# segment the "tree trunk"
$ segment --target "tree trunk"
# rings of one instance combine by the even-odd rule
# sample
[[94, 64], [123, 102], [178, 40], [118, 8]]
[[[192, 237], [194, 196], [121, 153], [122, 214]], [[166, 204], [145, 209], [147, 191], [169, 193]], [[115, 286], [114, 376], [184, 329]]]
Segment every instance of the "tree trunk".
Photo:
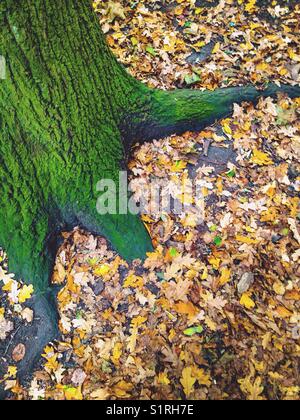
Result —
[[126, 167], [125, 157], [133, 142], [140, 140], [149, 140], [177, 132], [200, 129], [231, 113], [233, 103], [245, 100], [256, 100], [261, 96], [273, 95], [281, 90], [293, 96], [300, 96], [300, 88], [284, 86], [280, 89], [274, 84], [262, 92], [253, 87], [222, 89], [215, 92], [205, 92], [185, 90], [166, 92], [149, 89], [134, 79], [119, 65], [107, 46], [89, 0], [22, 0], [21, 4], [13, 0], [0, 0], [0, 54], [6, 59], [6, 78], [0, 81], [0, 141], [1, 153], [0, 174], [1, 178], [0, 245], [8, 251], [9, 269], [24, 280], [34, 284], [36, 290], [45, 293], [52, 270], [58, 245], [59, 231], [78, 225], [92, 232], [106, 236], [117, 251], [126, 259], [143, 258], [152, 248], [150, 239], [139, 217], [129, 214], [99, 215], [96, 209], [97, 194], [96, 187], [98, 181], [104, 178], [113, 179], [118, 186], [119, 171]]
[[2, 0], [0, 8], [0, 54], [4, 56], [7, 64], [6, 79], [0, 81], [1, 186], [0, 229], [0, 243], [8, 252], [10, 270], [43, 290], [48, 282], [57, 248], [57, 233], [63, 228], [79, 225], [93, 232], [107, 236], [118, 251], [127, 259], [142, 258], [151, 247], [151, 241], [138, 217], [128, 215], [108, 216], [98, 216], [96, 209], [96, 186], [99, 179], [110, 178], [117, 182], [120, 168], [125, 168], [123, 140], [121, 134], [121, 124], [132, 104], [137, 103], [144, 87], [128, 75], [126, 71], [118, 64], [106, 45], [98, 23], [89, 1], [63, 0], [36, 0], [19, 2]]

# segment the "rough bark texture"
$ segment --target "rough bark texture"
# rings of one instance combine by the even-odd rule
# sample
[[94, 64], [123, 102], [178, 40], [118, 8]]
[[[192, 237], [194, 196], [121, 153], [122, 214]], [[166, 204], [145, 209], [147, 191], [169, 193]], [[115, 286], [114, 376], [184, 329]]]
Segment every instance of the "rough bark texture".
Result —
[[[79, 225], [92, 232], [106, 236], [118, 252], [126, 259], [143, 258], [151, 248], [151, 241], [139, 217], [128, 215], [100, 216], [96, 210], [96, 184], [100, 179], [109, 178], [118, 181], [118, 171], [126, 166], [125, 156], [133, 142], [153, 139], [172, 133], [202, 128], [231, 113], [233, 102], [254, 101], [261, 96], [272, 96], [281, 90], [293, 97], [300, 96], [300, 88], [269, 86], [263, 93], [252, 87], [224, 89], [213, 92], [205, 92], [185, 90], [168, 92], [149, 89], [131, 77], [115, 59], [107, 46], [89, 0], [0, 0], [0, 55], [5, 57], [7, 65], [6, 80], [0, 80], [0, 175], [1, 179], [0, 232], [0, 244], [8, 253], [10, 270], [27, 282], [32, 282], [39, 294], [45, 293], [52, 270], [57, 249], [60, 230]], [[54, 332], [42, 337], [37, 353]]]

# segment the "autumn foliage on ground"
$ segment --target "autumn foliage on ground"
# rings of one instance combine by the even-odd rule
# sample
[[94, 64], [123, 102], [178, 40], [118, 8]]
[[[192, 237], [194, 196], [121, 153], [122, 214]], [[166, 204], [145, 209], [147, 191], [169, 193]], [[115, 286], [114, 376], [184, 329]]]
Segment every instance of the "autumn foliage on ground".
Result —
[[[17, 379], [17, 362], [25, 356], [22, 342], [14, 350], [12, 363], [2, 380], [14, 399], [298, 399], [300, 388], [299, 374], [300, 336], [299, 290], [300, 258], [299, 205], [300, 179], [299, 175], [300, 139], [299, 101], [280, 96], [278, 100], [264, 99], [255, 108], [251, 103], [235, 107], [233, 116], [202, 132], [169, 137], [136, 147], [129, 165], [135, 199], [140, 201], [144, 183], [158, 178], [170, 181], [172, 198], [180, 199], [184, 182], [191, 178], [201, 187], [205, 202], [205, 221], [199, 225], [193, 215], [144, 215], [143, 220], [152, 238], [155, 249], [143, 264], [137, 261], [130, 265], [109, 248], [105, 240], [77, 230], [67, 234], [57, 259], [53, 282], [63, 286], [58, 296], [62, 340], [46, 347], [40, 369], [35, 372], [30, 383], [21, 386]], [[164, 88], [183, 87], [212, 89], [233, 85], [254, 83], [259, 85], [269, 81], [297, 84], [300, 80], [299, 5], [287, 7], [280, 2], [245, 0], [196, 1], [192, 0], [162, 1], [105, 1], [95, 1], [94, 5], [112, 51], [134, 76], [151, 86]], [[4, 263], [1, 276], [0, 340], [8, 339], [18, 324], [33, 321], [35, 315], [25, 306], [33, 291], [32, 287], [23, 285], [6, 272]], [[199, 159], [215, 146], [234, 149], [234, 159], [220, 172], [211, 161], [199, 165]]]

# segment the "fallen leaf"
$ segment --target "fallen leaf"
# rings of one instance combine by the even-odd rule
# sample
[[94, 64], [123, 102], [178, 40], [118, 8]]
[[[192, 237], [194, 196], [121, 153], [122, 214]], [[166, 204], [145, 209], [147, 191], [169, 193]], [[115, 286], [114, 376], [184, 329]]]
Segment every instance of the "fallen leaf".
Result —
[[194, 389], [194, 385], [196, 381], [196, 378], [192, 376], [192, 367], [185, 367], [182, 372], [182, 377], [180, 381], [180, 382], [183, 387], [184, 392], [187, 398], [188, 397], [189, 397], [193, 391]]
[[247, 293], [244, 293], [241, 298], [240, 300], [240, 304], [247, 308], [247, 309], [251, 309], [255, 307], [255, 303]]
[[24, 344], [20, 343], [13, 349], [12, 354], [12, 358], [15, 362], [19, 362], [23, 360], [25, 356], [26, 352], [26, 348]]

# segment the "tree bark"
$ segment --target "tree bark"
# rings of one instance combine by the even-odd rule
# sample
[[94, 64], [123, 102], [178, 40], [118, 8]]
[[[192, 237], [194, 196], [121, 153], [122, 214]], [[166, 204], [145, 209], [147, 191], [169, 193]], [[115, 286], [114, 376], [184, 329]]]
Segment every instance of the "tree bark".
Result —
[[137, 217], [129, 215], [99, 216], [96, 210], [96, 186], [99, 179], [110, 178], [117, 182], [120, 168], [125, 168], [124, 153], [125, 141], [121, 134], [121, 125], [132, 104], [137, 103], [144, 87], [130, 76], [117, 62], [106, 45], [98, 23], [89, 1], [62, 0], [58, 1], [46, 0], [22, 1], [21, 5], [12, 0], [1, 2], [0, 10], [0, 54], [4, 56], [7, 64], [6, 79], [0, 81], [1, 151], [1, 170], [2, 187], [0, 217], [0, 244], [8, 251], [10, 269], [25, 280], [43, 290], [49, 280], [57, 248], [57, 233], [63, 228], [79, 225], [93, 232], [107, 236], [118, 251], [127, 259], [143, 257], [147, 250], [151, 250], [151, 242], [142, 224]]

